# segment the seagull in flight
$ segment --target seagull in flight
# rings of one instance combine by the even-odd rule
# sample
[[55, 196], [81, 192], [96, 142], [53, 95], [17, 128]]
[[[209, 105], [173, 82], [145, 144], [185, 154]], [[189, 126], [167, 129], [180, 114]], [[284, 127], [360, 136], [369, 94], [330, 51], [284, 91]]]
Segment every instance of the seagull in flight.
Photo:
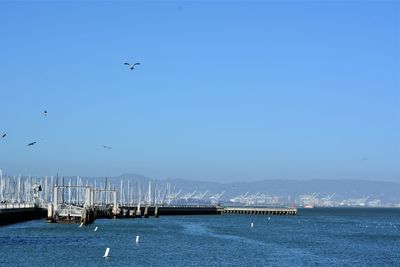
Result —
[[35, 142], [30, 143], [26, 146], [31, 146], [37, 143], [36, 140]]
[[128, 67], [132, 70], [134, 70], [135, 66], [140, 65], [140, 63], [136, 63], [132, 64], [125, 62], [124, 65], [128, 65]]
[[103, 148], [110, 149], [112, 149], [112, 147], [104, 145], [103, 144]]
[[6, 137], [7, 133], [4, 133], [2, 136], [2, 138]]

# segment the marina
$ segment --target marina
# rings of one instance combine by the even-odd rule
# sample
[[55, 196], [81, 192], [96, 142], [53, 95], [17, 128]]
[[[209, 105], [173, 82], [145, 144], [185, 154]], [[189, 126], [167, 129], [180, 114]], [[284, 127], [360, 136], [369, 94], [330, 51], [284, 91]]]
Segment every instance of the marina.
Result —
[[274, 215], [297, 215], [297, 208], [267, 207], [232, 207], [215, 204], [201, 205], [175, 204], [174, 199], [178, 194], [171, 192], [170, 183], [162, 189], [157, 189], [155, 185], [149, 182], [146, 194], [139, 183], [131, 188], [129, 179], [125, 184], [122, 179], [118, 188], [110, 181], [105, 180], [102, 184], [95, 180], [91, 183], [87, 180], [83, 181], [79, 176], [74, 179], [67, 179], [55, 177], [34, 178], [17, 176], [19, 177], [0, 177], [0, 192], [1, 198], [0, 211], [1, 225], [41, 218], [46, 218], [48, 222], [57, 223], [76, 223], [86, 225], [93, 223], [96, 219], [107, 218], [147, 218], [151, 216], [157, 217], [171, 215], [210, 215], [233, 214]]

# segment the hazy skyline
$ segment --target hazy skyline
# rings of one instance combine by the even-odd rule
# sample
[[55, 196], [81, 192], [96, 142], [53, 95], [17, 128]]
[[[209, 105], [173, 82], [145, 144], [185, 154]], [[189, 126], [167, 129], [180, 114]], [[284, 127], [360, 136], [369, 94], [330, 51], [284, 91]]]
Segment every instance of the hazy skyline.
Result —
[[[0, 134], [7, 133], [0, 141], [0, 169], [9, 174], [111, 176], [132, 172], [155, 178], [182, 178], [222, 182], [270, 179], [356, 179], [400, 181], [400, 4], [396, 2], [282, 2], [196, 2], [47, 2], [0, 2], [0, 59]], [[123, 62], [142, 63], [131, 71]], [[36, 142], [32, 147], [26, 144]]]

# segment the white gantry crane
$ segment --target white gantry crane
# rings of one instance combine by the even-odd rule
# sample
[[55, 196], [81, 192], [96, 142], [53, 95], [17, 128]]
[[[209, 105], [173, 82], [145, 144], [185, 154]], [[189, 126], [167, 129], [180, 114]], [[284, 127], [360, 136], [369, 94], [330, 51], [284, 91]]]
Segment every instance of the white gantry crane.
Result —
[[221, 197], [225, 192], [224, 190], [223, 192], [219, 193], [216, 194], [210, 197], [209, 197], [211, 204], [218, 204], [219, 202], [219, 200]]

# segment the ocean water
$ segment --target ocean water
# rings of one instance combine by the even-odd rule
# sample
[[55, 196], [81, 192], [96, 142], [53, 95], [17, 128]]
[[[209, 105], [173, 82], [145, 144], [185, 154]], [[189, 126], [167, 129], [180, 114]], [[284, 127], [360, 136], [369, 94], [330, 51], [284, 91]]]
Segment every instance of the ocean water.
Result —
[[[106, 219], [96, 220], [92, 225], [80, 227], [74, 224], [48, 224], [42, 220], [26, 222], [0, 227], [0, 266], [378, 266], [400, 266], [400, 209], [335, 208], [317, 209], [300, 209], [297, 216], [226, 215], [198, 216], [166, 216], [158, 218], [126, 219]], [[103, 258], [106, 247], [110, 248], [109, 257]], [[134, 242], [139, 234], [139, 243]]]

